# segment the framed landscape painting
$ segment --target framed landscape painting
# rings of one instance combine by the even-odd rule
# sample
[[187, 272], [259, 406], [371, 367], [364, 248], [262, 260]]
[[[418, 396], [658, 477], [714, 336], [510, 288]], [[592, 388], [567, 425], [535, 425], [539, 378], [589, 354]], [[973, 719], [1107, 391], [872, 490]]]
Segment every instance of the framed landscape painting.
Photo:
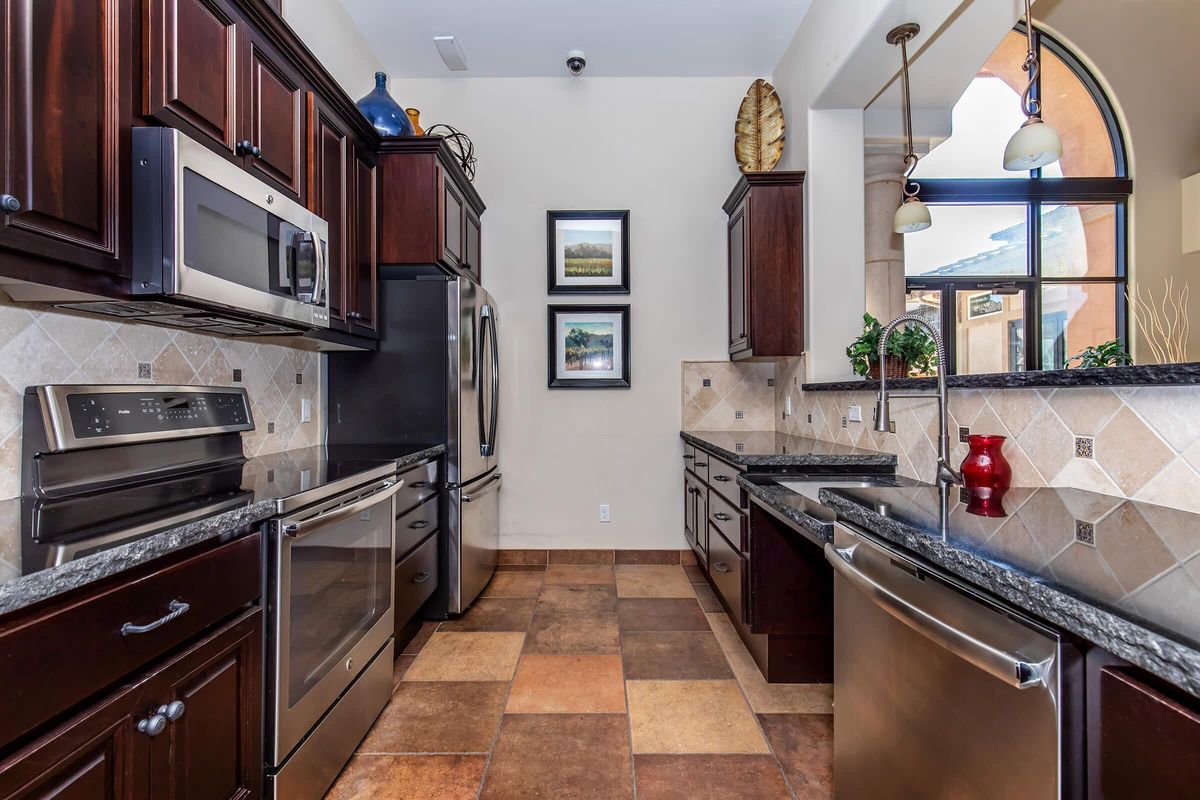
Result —
[[630, 388], [630, 305], [549, 305], [548, 310], [548, 388]]
[[548, 294], [630, 294], [629, 257], [629, 210], [608, 211], [547, 211], [548, 271]]

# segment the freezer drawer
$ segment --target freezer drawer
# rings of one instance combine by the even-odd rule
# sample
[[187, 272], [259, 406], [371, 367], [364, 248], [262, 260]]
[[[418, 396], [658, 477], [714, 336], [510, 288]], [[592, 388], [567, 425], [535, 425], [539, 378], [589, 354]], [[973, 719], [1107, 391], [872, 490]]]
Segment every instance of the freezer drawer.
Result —
[[839, 800], [890, 798], [1057, 798], [1062, 796], [1062, 649], [1057, 635], [1042, 625], [957, 583], [856, 529], [839, 523], [825, 553], [835, 572], [835, 694], [834, 789]]
[[461, 613], [470, 605], [488, 583], [495, 571], [499, 546], [499, 493], [502, 483], [502, 474], [494, 471], [453, 491], [450, 502], [458, 507], [459, 524], [450, 544], [450, 613]]

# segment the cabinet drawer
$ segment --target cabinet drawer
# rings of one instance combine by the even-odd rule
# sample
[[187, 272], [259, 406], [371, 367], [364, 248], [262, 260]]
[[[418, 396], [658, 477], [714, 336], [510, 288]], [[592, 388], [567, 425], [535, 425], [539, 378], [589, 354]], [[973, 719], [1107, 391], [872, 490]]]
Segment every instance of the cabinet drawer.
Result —
[[708, 526], [708, 542], [709, 574], [716, 589], [723, 599], [735, 621], [743, 621], [743, 576], [745, 572], [745, 562], [737, 549], [728, 542], [710, 522]]
[[741, 509], [746, 508], [742, 498], [743, 494], [737, 484], [737, 479], [742, 470], [713, 457], [705, 457], [708, 464], [708, 479], [711, 486], [725, 499], [736, 508]]
[[[4, 715], [0, 715], [0, 744], [8, 742], [95, 692], [111, 684], [255, 600], [260, 594], [261, 536], [255, 533], [145, 576], [45, 614], [0, 633], [0, 685], [26, 687], [25, 691], [7, 693]], [[122, 631], [123, 626], [152, 624], [168, 615], [172, 602], [186, 604], [186, 611], [146, 632]]]
[[395, 572], [395, 597], [394, 604], [396, 629], [400, 630], [413, 616], [433, 593], [438, 585], [438, 544], [439, 538], [436, 534], [430, 536], [406, 558], [397, 565]]
[[690, 470], [695, 474], [703, 481], [707, 482], [709, 474], [708, 470], [709, 464], [709, 457], [707, 453], [691, 445], [685, 445], [684, 460], [685, 468]]
[[438, 492], [439, 488], [438, 473], [438, 460], [434, 459], [399, 473], [399, 478], [405, 482], [397, 494], [395, 505], [398, 515], [403, 514]]
[[708, 519], [717, 528], [727, 541], [744, 553], [748, 552], [747, 520], [746, 515], [733, 506], [718, 492], [710, 489], [708, 499]]
[[395, 552], [397, 561], [400, 561], [431, 533], [438, 529], [439, 518], [438, 513], [439, 497], [435, 495], [417, 507], [397, 518], [395, 539], [396, 537]]

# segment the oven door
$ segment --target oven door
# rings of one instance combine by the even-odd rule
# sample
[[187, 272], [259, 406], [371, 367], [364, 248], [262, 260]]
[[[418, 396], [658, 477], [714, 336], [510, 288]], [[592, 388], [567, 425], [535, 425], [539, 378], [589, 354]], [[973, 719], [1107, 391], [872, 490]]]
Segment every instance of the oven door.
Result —
[[135, 131], [135, 150], [159, 158], [159, 170], [136, 171], [135, 197], [141, 210], [151, 212], [150, 195], [158, 198], [162, 223], [161, 247], [144, 247], [145, 255], [161, 264], [161, 282], [139, 287], [142, 293], [157, 293], [305, 327], [328, 327], [328, 224], [297, 202], [257, 179], [223, 157], [174, 130], [149, 128]]
[[404, 482], [392, 477], [272, 523], [269, 541], [274, 572], [271, 656], [274, 667], [268, 684], [274, 709], [273, 748], [267, 755], [279, 766], [384, 645], [393, 632], [394, 496]]

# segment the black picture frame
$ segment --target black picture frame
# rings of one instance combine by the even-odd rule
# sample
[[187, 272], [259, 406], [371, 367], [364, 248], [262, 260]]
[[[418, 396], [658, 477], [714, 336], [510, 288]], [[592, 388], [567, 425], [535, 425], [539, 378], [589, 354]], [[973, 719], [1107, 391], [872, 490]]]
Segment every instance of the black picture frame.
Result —
[[[551, 210], [547, 212], [547, 293], [553, 295], [630, 294], [630, 248], [629, 229], [630, 211], [626, 210]], [[560, 283], [557, 268], [557, 223], [563, 220], [620, 220], [620, 283], [591, 285], [569, 284]]]
[[[547, 344], [548, 388], [586, 389], [607, 388], [631, 388], [631, 322], [630, 305], [548, 304], [547, 309]], [[562, 313], [575, 314], [619, 314], [621, 330], [621, 376], [612, 378], [558, 378], [558, 365], [560, 354], [557, 333], [557, 318]]]

